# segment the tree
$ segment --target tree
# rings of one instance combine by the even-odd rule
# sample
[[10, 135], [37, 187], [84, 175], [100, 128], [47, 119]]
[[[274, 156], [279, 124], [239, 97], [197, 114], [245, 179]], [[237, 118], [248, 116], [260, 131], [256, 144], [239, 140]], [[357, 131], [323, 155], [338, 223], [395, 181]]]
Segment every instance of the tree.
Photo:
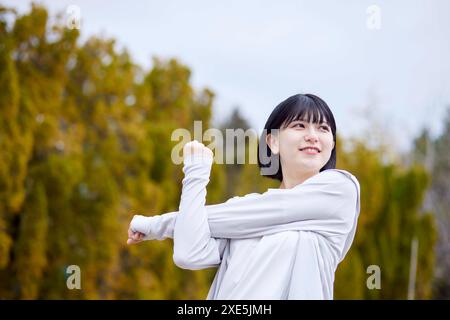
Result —
[[433, 139], [427, 129], [424, 129], [420, 135], [414, 140], [414, 147], [410, 156], [413, 161], [426, 167], [431, 177], [431, 183], [427, 191], [426, 200], [423, 205], [424, 209], [434, 211], [438, 233], [438, 238], [436, 248], [436, 263], [434, 285], [434, 297], [438, 299], [448, 299], [450, 296], [450, 281], [447, 276], [450, 271], [450, 262], [449, 258], [450, 252], [450, 205], [448, 199], [450, 199], [450, 185], [449, 181], [450, 163], [450, 108], [448, 108], [446, 116], [444, 119], [444, 130], [439, 136]]
[[[416, 297], [422, 299], [431, 298], [431, 282], [433, 277], [434, 255], [433, 250], [435, 242], [436, 232], [433, 215], [429, 211], [424, 211], [421, 207], [430, 178], [422, 166], [403, 167], [400, 163], [384, 163], [381, 151], [368, 149], [362, 141], [353, 141], [351, 148], [347, 148], [345, 153], [340, 147], [338, 151], [338, 167], [350, 171], [358, 178], [361, 188], [361, 208], [355, 240], [347, 256], [337, 269], [335, 288], [337, 298], [390, 299], [407, 299], [409, 272], [409, 265], [412, 241], [414, 237], [418, 238], [419, 244], [418, 266], [416, 286]], [[381, 273], [381, 290], [366, 288], [366, 280], [369, 276], [366, 272], [367, 268], [372, 265], [379, 266]], [[337, 146], [341, 146], [340, 140]]]
[[[63, 298], [67, 299], [158, 298], [204, 298], [209, 274], [205, 271], [192, 276], [190, 272], [178, 268], [173, 264], [171, 242], [150, 242], [131, 248], [126, 245], [126, 230], [133, 213], [156, 214], [177, 209], [181, 188], [182, 170], [170, 160], [171, 149], [176, 144], [170, 140], [174, 128], [189, 128], [194, 120], [201, 120], [206, 129], [209, 125], [214, 95], [208, 88], [196, 93], [190, 83], [190, 70], [173, 59], [165, 61], [155, 58], [153, 68], [146, 72], [132, 62], [126, 50], [117, 52], [114, 40], [92, 37], [83, 44], [78, 43], [78, 31], [66, 29], [61, 20], [50, 26], [46, 9], [34, 4], [29, 13], [20, 16], [4, 8], [0, 9], [0, 83], [4, 89], [0, 94], [0, 221], [0, 298]], [[81, 290], [69, 290], [66, 285], [68, 265], [79, 265], [82, 275]], [[211, 194], [220, 197], [223, 178], [219, 167], [213, 172]], [[12, 13], [15, 18], [12, 25], [7, 26], [5, 15]]]

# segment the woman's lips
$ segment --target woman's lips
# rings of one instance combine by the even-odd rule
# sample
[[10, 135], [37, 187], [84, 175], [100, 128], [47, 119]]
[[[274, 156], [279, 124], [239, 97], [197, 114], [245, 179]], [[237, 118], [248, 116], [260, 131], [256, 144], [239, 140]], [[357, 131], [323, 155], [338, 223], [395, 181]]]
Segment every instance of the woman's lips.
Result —
[[313, 155], [320, 153], [320, 151], [315, 148], [311, 148], [305, 147], [307, 148], [303, 148], [299, 150], [306, 153], [306, 154]]

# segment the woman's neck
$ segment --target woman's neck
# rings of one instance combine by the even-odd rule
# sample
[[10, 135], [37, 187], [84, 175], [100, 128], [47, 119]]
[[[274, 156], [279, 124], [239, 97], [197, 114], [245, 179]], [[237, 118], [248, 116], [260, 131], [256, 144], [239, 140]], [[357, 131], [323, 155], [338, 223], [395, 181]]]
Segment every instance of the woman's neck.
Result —
[[290, 189], [302, 183], [311, 177], [319, 173], [320, 172], [305, 172], [294, 177], [292, 176], [287, 176], [283, 174], [283, 180], [280, 185], [279, 189]]

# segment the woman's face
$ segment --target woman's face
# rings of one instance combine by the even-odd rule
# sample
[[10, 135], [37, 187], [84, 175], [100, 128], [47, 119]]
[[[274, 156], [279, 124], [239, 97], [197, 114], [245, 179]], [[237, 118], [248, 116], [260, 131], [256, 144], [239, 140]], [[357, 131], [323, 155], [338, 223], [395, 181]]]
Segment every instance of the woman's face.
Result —
[[295, 120], [285, 128], [279, 130], [278, 140], [272, 136], [270, 145], [272, 152], [280, 154], [280, 161], [283, 169], [283, 173], [291, 172], [300, 174], [305, 173], [318, 173], [323, 166], [329, 161], [334, 145], [333, 136], [331, 128], [326, 122], [320, 123], [307, 122], [302, 120]]

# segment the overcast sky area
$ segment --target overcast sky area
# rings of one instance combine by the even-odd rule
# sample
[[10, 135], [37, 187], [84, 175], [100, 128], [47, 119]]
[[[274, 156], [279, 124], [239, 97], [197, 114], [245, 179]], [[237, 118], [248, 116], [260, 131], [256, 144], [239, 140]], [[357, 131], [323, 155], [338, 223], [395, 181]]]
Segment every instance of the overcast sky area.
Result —
[[[198, 1], [166, 1], [47, 0], [37, 2], [44, 4], [53, 15], [59, 12], [66, 13], [69, 5], [77, 5], [81, 13], [81, 42], [93, 35], [116, 38], [119, 49], [126, 46], [135, 62], [147, 69], [151, 68], [151, 57], [176, 58], [192, 70], [192, 85], [198, 90], [206, 86], [215, 92], [214, 119], [216, 123], [229, 115], [234, 106], [238, 106], [253, 128], [260, 133], [272, 109], [284, 99], [296, 93], [314, 93], [326, 101], [335, 115], [339, 133], [344, 137], [359, 136], [369, 126], [368, 115], [376, 122], [387, 140], [403, 151], [423, 127], [428, 127], [434, 136], [441, 132], [445, 109], [450, 103], [450, 0], [404, 0], [368, 1], [364, 0], [326, 1]], [[21, 13], [29, 11], [31, 0], [0, 1], [4, 5], [14, 7]]]

